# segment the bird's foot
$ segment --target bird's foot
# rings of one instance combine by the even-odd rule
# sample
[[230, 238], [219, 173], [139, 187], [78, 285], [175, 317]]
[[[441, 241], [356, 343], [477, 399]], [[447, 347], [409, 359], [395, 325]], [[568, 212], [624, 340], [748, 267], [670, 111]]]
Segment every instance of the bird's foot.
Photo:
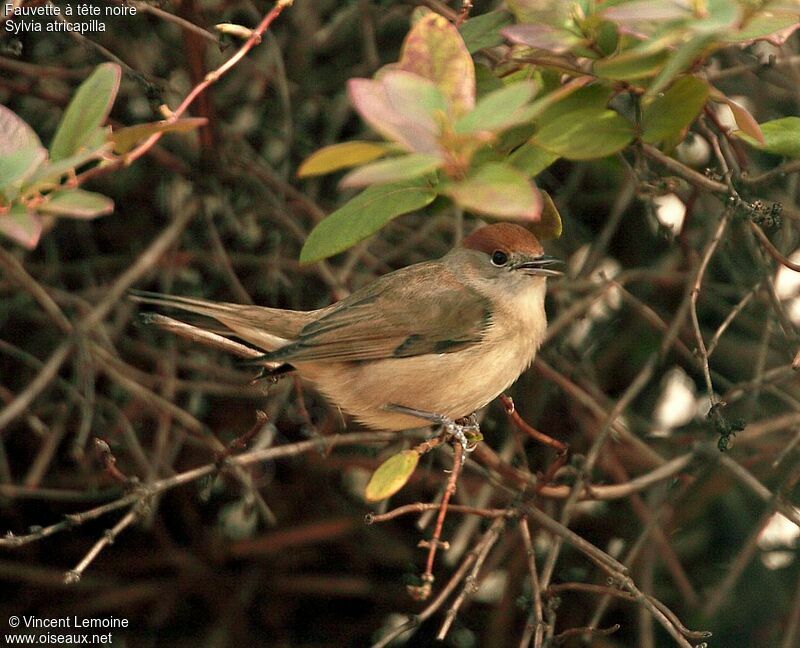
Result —
[[416, 417], [441, 427], [442, 433], [446, 436], [458, 442], [464, 450], [462, 461], [466, 459], [466, 454], [474, 451], [482, 437], [477, 419], [474, 413], [467, 417], [454, 420], [443, 415], [395, 404], [387, 404], [385, 409]]

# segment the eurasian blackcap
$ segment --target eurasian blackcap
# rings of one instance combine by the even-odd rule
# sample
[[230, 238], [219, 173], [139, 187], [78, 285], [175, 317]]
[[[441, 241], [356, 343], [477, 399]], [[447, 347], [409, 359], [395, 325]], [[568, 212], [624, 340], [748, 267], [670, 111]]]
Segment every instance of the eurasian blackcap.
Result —
[[471, 415], [507, 389], [531, 363], [547, 329], [544, 305], [546, 276], [561, 274], [552, 267], [557, 260], [545, 254], [536, 236], [517, 224], [497, 223], [478, 229], [442, 258], [405, 267], [385, 275], [338, 302], [318, 310], [304, 312], [136, 292], [136, 301], [184, 310], [217, 320], [230, 334], [265, 352], [259, 361], [282, 364], [281, 371], [296, 369], [301, 376], [313, 382], [330, 401], [371, 428], [397, 431], [421, 426], [432, 421], [449, 422]]

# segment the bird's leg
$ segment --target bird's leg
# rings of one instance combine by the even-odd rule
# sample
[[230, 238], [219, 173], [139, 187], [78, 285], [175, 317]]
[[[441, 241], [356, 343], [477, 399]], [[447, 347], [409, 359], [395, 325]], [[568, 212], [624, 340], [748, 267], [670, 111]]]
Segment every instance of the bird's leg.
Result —
[[467, 453], [473, 451], [481, 438], [479, 425], [474, 413], [467, 417], [454, 420], [446, 416], [391, 403], [384, 406], [384, 409], [412, 416], [440, 426], [444, 434], [458, 441], [466, 453], [461, 456], [464, 460]]

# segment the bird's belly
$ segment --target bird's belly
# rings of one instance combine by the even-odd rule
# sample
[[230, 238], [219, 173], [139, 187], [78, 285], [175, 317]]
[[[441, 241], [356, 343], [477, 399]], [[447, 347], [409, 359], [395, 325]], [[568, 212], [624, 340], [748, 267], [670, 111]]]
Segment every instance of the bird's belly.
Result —
[[395, 404], [446, 416], [453, 419], [468, 415], [484, 406], [510, 386], [530, 363], [535, 352], [535, 346], [508, 342], [500, 344], [491, 352], [469, 349], [448, 354], [427, 355], [359, 363], [337, 364], [317, 364], [309, 368], [298, 367], [301, 373], [310, 378], [331, 401], [370, 427], [391, 430], [400, 430], [424, 426], [425, 422], [418, 418], [385, 410], [387, 404]]

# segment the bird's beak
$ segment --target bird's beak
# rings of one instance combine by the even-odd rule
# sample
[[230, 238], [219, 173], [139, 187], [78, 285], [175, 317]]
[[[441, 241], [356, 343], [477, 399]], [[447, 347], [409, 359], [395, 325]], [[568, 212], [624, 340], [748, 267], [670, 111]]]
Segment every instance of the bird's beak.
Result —
[[523, 270], [527, 274], [541, 276], [559, 276], [563, 274], [562, 271], [556, 269], [551, 266], [556, 265], [563, 265], [563, 261], [555, 257], [548, 255], [542, 255], [532, 259], [520, 262], [513, 266], [513, 270]]

